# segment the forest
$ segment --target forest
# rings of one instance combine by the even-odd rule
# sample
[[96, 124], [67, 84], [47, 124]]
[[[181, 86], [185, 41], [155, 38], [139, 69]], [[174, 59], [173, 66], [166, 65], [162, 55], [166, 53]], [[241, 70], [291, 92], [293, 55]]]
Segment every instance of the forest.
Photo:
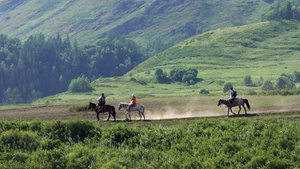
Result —
[[91, 80], [102, 77], [117, 76], [123, 75], [148, 57], [136, 43], [131, 40], [127, 40], [123, 35], [110, 34], [104, 39], [99, 40], [97, 43], [90, 45], [78, 45], [76, 40], [72, 43], [69, 37], [63, 38], [59, 35], [52, 37], [46, 37], [41, 33], [30, 37], [23, 43], [17, 38], [10, 38], [6, 35], [0, 34], [0, 105], [26, 103], [30, 103], [39, 98], [67, 91], [71, 80], [80, 77], [86, 77]]
[[296, 4], [297, 3], [292, 3], [289, 1], [288, 1], [284, 4], [276, 3], [272, 6], [271, 6], [269, 10], [261, 16], [262, 20], [274, 20], [278, 21], [283, 20], [295, 20], [300, 21], [300, 5]]

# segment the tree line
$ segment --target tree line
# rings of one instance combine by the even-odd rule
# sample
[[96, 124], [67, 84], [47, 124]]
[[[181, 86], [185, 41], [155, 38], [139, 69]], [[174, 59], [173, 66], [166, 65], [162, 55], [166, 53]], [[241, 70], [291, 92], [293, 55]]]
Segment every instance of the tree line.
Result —
[[36, 99], [66, 91], [72, 79], [79, 77], [86, 77], [91, 80], [101, 77], [121, 76], [143, 61], [148, 57], [136, 43], [127, 39], [122, 35], [110, 34], [104, 39], [99, 40], [96, 44], [79, 46], [77, 41], [71, 42], [68, 36], [64, 39], [58, 34], [54, 36], [46, 38], [42, 33], [28, 37], [23, 43], [17, 38], [10, 38], [6, 35], [0, 34], [0, 105], [24, 103], [30, 103]]
[[277, 21], [284, 20], [295, 20], [300, 21], [300, 5], [295, 3], [290, 3], [292, 2], [288, 1], [284, 4], [277, 3], [271, 6], [269, 10], [265, 13], [261, 15], [262, 20], [273, 20]]

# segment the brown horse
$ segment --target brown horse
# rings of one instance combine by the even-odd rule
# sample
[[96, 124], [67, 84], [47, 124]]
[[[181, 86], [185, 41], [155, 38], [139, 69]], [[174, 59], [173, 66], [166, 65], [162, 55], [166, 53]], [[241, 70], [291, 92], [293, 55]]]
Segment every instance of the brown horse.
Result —
[[234, 98], [233, 102], [231, 102], [233, 103], [229, 105], [228, 101], [225, 99], [220, 99], [218, 103], [218, 106], [222, 105], [220, 104], [225, 104], [228, 108], [227, 116], [229, 116], [229, 110], [231, 110], [231, 111], [235, 116], [236, 114], [232, 111], [232, 107], [239, 106], [238, 116], [241, 110], [241, 107], [242, 105], [245, 111], [245, 114], [247, 114], [246, 108], [245, 108], [244, 104], [246, 104], [249, 111], [250, 109], [250, 105], [247, 99], [239, 98]]
[[107, 120], [108, 122], [112, 114], [113, 118], [114, 116], [114, 121], [116, 121], [116, 116], [115, 107], [110, 105], [104, 105], [101, 111], [97, 108], [97, 104], [90, 102], [89, 103], [88, 111], [90, 109], [94, 109], [94, 111], [95, 111], [97, 115], [96, 116], [98, 120], [99, 121], [100, 121], [99, 114], [100, 113], [109, 112], [109, 115]]

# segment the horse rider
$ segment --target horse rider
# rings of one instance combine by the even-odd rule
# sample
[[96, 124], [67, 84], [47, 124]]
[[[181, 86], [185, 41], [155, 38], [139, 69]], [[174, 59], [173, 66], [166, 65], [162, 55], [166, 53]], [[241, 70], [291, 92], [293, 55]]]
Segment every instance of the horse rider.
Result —
[[236, 93], [233, 89], [233, 87], [231, 87], [230, 90], [230, 95], [228, 101], [230, 107], [231, 105], [231, 101], [236, 97]]
[[137, 106], [135, 105], [139, 104], [136, 99], [135, 94], [132, 94], [132, 97], [130, 103], [128, 105], [127, 110], [128, 110], [133, 106]]
[[99, 98], [99, 107], [100, 105], [99, 110], [101, 112], [106, 102], [105, 99], [104, 93], [103, 92]]

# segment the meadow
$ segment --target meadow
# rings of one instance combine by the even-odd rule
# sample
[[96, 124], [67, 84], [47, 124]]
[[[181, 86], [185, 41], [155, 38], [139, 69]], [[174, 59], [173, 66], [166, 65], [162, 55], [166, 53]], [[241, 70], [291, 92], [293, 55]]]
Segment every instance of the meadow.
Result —
[[[0, 162], [0, 168], [299, 168], [300, 160], [299, 156], [300, 150], [300, 125], [299, 121], [300, 112], [299, 112], [275, 113], [264, 114], [253, 116], [191, 118], [146, 121], [116, 122], [105, 122], [97, 123], [86, 120], [70, 120], [66, 121], [54, 120], [49, 122], [37, 120], [28, 121], [0, 120]], [[281, 118], [273, 118], [277, 116]]]
[[[283, 96], [279, 95], [249, 95], [241, 93], [238, 95], [249, 100], [251, 108], [245, 116], [243, 109], [239, 116], [226, 116], [227, 108], [223, 105], [218, 108], [217, 103], [221, 97], [226, 98], [228, 94], [220, 95], [181, 94], [177, 93], [166, 96], [160, 95], [137, 95], [138, 101], [146, 106], [146, 121], [138, 121], [138, 116], [136, 112], [131, 113], [133, 121], [126, 121], [124, 111], [117, 111], [117, 121], [106, 121], [107, 113], [100, 115], [101, 121], [97, 123], [94, 111], [81, 111], [77, 108], [86, 108], [89, 101], [97, 102], [98, 96], [96, 90], [95, 93], [84, 94], [62, 94], [48, 98], [44, 104], [43, 99], [31, 105], [0, 106], [0, 152], [0, 168], [7, 168], [299, 168], [300, 160], [299, 156], [300, 150], [300, 111], [299, 107], [300, 97], [296, 95]], [[107, 93], [107, 104], [113, 105], [117, 108], [118, 102], [131, 99], [126, 94], [122, 97]], [[115, 88], [110, 86], [98, 86], [102, 88]], [[111, 92], [118, 92], [117, 87]], [[114, 85], [122, 86], [121, 82]], [[238, 108], [234, 108], [235, 113]]]

